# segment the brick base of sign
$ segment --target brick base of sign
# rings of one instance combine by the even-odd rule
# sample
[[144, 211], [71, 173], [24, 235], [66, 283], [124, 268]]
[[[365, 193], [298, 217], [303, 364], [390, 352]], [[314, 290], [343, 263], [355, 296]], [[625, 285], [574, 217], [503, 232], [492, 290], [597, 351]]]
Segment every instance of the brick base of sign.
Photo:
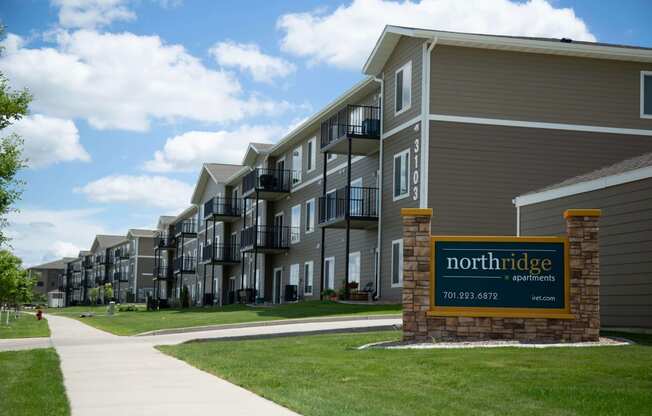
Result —
[[442, 341], [513, 340], [529, 342], [581, 342], [598, 341], [600, 328], [599, 293], [600, 278], [598, 240], [598, 213], [591, 210], [570, 210], [565, 213], [570, 259], [570, 309], [574, 319], [474, 317], [457, 316], [449, 317], [427, 315], [430, 308], [430, 290], [431, 210], [410, 209], [403, 212], [404, 265], [403, 274], [403, 340], [410, 342]]

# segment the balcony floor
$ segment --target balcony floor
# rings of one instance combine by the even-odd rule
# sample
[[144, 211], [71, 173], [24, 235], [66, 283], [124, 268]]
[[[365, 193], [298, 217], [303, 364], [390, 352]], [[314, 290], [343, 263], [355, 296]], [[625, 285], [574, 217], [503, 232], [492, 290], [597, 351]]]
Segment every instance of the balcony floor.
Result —
[[347, 136], [343, 136], [335, 140], [329, 144], [321, 148], [321, 152], [327, 152], [335, 154], [348, 154], [348, 140], [351, 140], [351, 151], [352, 155], [368, 155], [380, 150], [380, 141], [378, 137], [358, 136], [353, 136], [349, 135]]
[[[378, 217], [350, 217], [350, 229], [373, 229], [378, 227]], [[324, 228], [345, 229], [347, 224], [346, 217], [338, 217], [326, 222], [318, 224], [320, 227]]]
[[[258, 198], [262, 200], [277, 201], [286, 197], [290, 192], [288, 191], [271, 191], [265, 190], [262, 188], [258, 188]], [[251, 189], [243, 194], [243, 198], [250, 198], [252, 199], [256, 197], [256, 189]]]
[[242, 215], [228, 215], [212, 214], [210, 215], [205, 217], [205, 220], [209, 220], [219, 222], [231, 223], [241, 219]]
[[241, 253], [250, 253], [256, 251], [261, 254], [276, 254], [285, 252], [289, 250], [289, 247], [283, 248], [273, 247], [275, 248], [259, 246], [258, 247], [252, 246], [247, 246], [245, 247], [241, 247]]

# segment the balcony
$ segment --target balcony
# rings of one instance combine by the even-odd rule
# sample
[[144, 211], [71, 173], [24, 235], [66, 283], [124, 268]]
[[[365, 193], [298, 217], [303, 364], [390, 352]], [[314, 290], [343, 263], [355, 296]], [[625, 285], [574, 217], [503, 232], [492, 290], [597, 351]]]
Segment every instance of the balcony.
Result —
[[105, 255], [96, 255], [94, 259], [95, 264], [100, 265], [105, 265], [107, 260]]
[[196, 263], [194, 257], [185, 256], [181, 256], [174, 259], [174, 270], [173, 268], [174, 273], [195, 273], [196, 269]]
[[113, 273], [113, 281], [122, 282], [128, 282], [128, 277], [127, 273], [119, 272], [121, 271], [117, 271]]
[[259, 199], [270, 200], [277, 200], [282, 198], [290, 192], [293, 182], [297, 176], [296, 172], [291, 170], [256, 168], [246, 175], [242, 181], [243, 197], [247, 197], [257, 192]]
[[170, 278], [171, 276], [171, 269], [166, 266], [157, 266], [159, 267], [154, 267], [153, 272], [153, 278], [157, 280], [166, 280]]
[[93, 267], [93, 263], [92, 258], [85, 258], [82, 262], [82, 267], [85, 269], [92, 269]]
[[197, 233], [197, 222], [193, 219], [185, 219], [175, 224], [174, 229], [174, 233], [177, 238], [182, 235], [190, 237], [195, 237]]
[[241, 243], [240, 245], [241, 251], [245, 252], [257, 250], [262, 253], [276, 253], [285, 251], [289, 249], [291, 240], [298, 234], [299, 230], [295, 227], [267, 225], [258, 225], [249, 227], [241, 231]]
[[346, 228], [348, 218], [351, 229], [366, 229], [378, 227], [378, 210], [379, 192], [378, 188], [356, 187], [343, 187], [328, 195], [319, 198], [319, 214], [318, 221], [320, 226], [327, 228]]
[[204, 219], [211, 219], [217, 221], [228, 222], [232, 222], [240, 218], [242, 214], [242, 200], [239, 199], [219, 197], [215, 197], [204, 203]]
[[240, 248], [239, 246], [233, 245], [211, 244], [203, 247], [202, 254], [202, 261], [205, 262], [215, 264], [235, 264], [239, 263], [241, 259]]
[[154, 240], [154, 244], [155, 248], [162, 249], [170, 249], [175, 247], [175, 241], [174, 236], [172, 236], [166, 232], [160, 232], [155, 235]]
[[371, 106], [347, 105], [330, 118], [321, 123], [321, 148], [322, 152], [328, 152], [338, 154], [348, 154], [349, 139], [351, 142], [351, 153], [357, 155], [367, 155], [379, 149], [380, 143], [380, 108]]
[[115, 250], [115, 252], [114, 257], [119, 260], [122, 259], [129, 259], [130, 256], [129, 249], [125, 248], [119, 248]]

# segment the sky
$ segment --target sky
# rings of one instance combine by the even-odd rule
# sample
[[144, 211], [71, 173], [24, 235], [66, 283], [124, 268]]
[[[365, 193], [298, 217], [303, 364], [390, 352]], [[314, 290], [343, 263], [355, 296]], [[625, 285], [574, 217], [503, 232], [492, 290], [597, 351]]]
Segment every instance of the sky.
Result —
[[96, 234], [125, 234], [129, 228], [154, 228], [160, 215], [174, 215], [187, 207], [202, 163], [240, 163], [249, 141], [273, 143], [362, 78], [361, 68], [386, 24], [480, 33], [552, 37], [652, 47], [652, 1], [532, 0], [423, 0], [419, 1], [359, 0], [346, 1], [112, 0], [0, 0], [0, 21], [5, 27], [0, 69], [14, 88], [28, 88], [34, 96], [28, 116], [0, 134], [18, 133], [23, 139], [28, 166], [20, 175], [26, 188], [7, 229], [13, 250], [30, 266], [65, 256], [76, 256], [79, 250], [89, 248]]

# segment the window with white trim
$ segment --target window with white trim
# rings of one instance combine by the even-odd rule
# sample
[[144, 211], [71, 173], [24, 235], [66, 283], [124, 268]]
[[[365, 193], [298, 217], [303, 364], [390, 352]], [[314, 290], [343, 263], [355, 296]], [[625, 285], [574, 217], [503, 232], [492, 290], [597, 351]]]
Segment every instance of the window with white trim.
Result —
[[313, 281], [314, 263], [313, 261], [309, 261], [304, 263], [304, 295], [313, 295]]
[[298, 243], [300, 240], [301, 215], [301, 205], [296, 205], [292, 207], [291, 214], [291, 225], [292, 229], [290, 230], [291, 236], [291, 243]]
[[290, 273], [289, 284], [298, 286], [299, 284], [300, 265], [298, 264], [292, 264], [290, 267]]
[[349, 283], [354, 282], [360, 284], [360, 280], [361, 258], [361, 253], [359, 252], [349, 253], [349, 280], [348, 278]]
[[401, 239], [392, 241], [391, 281], [391, 287], [398, 287], [402, 286], [403, 280], [403, 239]]
[[316, 167], [316, 137], [312, 137], [307, 143], [307, 173], [314, 171]]
[[399, 153], [394, 155], [393, 162], [393, 199], [394, 201], [405, 198], [409, 195], [409, 181], [410, 159], [410, 150], [409, 148]]
[[640, 104], [641, 118], [652, 118], [652, 71], [641, 71], [641, 78], [640, 95], [641, 93]]
[[411, 106], [411, 88], [412, 84], [411, 79], [412, 74], [411, 61], [400, 68], [395, 72], [395, 114], [397, 115], [408, 110]]
[[305, 232], [306, 234], [314, 232], [315, 222], [315, 198], [306, 201], [305, 218]]
[[300, 146], [293, 150], [292, 155], [292, 168], [293, 172], [292, 183], [293, 185], [297, 184], [301, 182], [302, 174], [302, 147]]

